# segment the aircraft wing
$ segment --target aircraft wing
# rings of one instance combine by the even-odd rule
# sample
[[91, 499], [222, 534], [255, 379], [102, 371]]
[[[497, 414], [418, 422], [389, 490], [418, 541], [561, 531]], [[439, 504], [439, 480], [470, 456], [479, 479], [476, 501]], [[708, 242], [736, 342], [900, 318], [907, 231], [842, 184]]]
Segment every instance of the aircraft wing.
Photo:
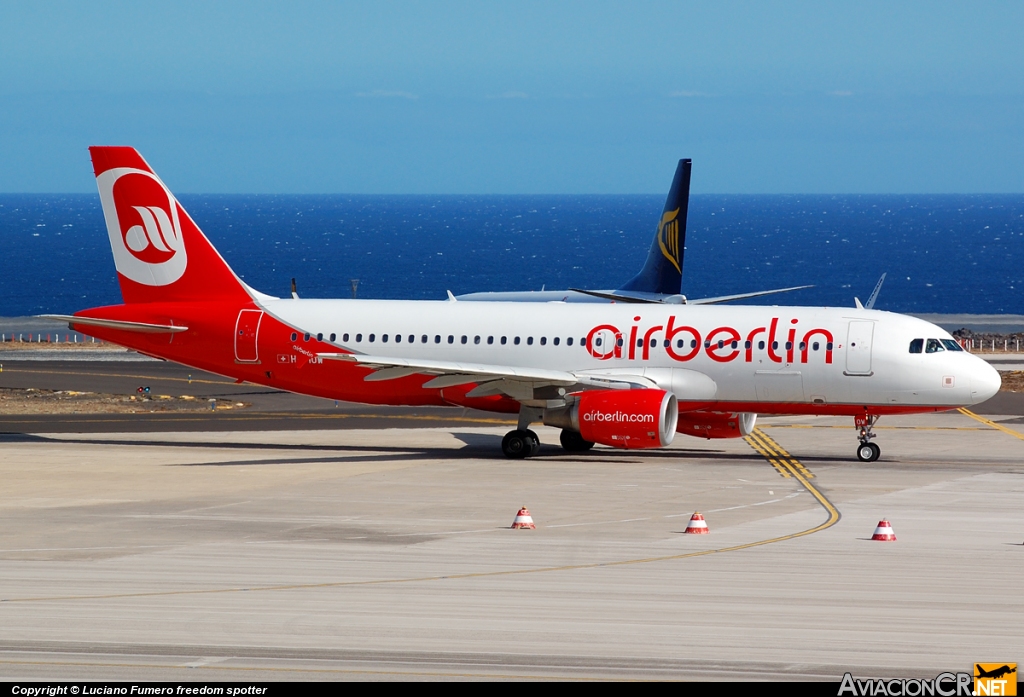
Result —
[[373, 369], [363, 380], [372, 382], [396, 379], [416, 374], [436, 376], [424, 383], [423, 388], [437, 389], [475, 383], [479, 385], [468, 396], [479, 397], [495, 394], [505, 394], [514, 399], [525, 401], [534, 399], [533, 389], [544, 387], [564, 387], [589, 386], [610, 389], [648, 388], [657, 386], [653, 381], [640, 375], [616, 374], [603, 375], [595, 370], [578, 373], [556, 370], [446, 361], [424, 360], [339, 353], [319, 353], [319, 359], [350, 362]]

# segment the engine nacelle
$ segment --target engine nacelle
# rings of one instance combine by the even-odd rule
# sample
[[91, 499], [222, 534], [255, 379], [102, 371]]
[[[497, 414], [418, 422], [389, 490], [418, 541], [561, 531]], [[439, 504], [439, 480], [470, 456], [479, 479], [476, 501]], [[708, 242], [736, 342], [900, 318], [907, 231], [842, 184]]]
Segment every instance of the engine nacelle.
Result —
[[677, 427], [678, 432], [685, 435], [709, 439], [730, 438], [738, 438], [747, 436], [755, 429], [757, 413], [743, 413], [735, 414], [704, 412], [681, 413], [678, 418]]
[[673, 393], [655, 389], [632, 389], [628, 390], [594, 390], [580, 393], [574, 403], [566, 407], [545, 410], [543, 420], [545, 424], [577, 431], [586, 440], [622, 449], [635, 449], [664, 447], [671, 443], [675, 434], [678, 415], [677, 400]]

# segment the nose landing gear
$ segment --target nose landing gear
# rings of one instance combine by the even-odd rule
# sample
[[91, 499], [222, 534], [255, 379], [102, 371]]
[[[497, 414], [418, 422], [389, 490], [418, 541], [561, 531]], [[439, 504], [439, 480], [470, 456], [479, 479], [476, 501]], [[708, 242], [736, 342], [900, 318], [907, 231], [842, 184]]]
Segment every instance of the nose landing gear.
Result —
[[858, 438], [860, 442], [857, 448], [856, 454], [858, 459], [863, 462], [872, 462], [877, 460], [880, 456], [880, 447], [876, 444], [869, 441], [877, 435], [873, 433], [873, 427], [879, 418], [878, 415], [873, 415], [866, 412], [862, 415], [855, 416], [855, 424], [859, 431]]

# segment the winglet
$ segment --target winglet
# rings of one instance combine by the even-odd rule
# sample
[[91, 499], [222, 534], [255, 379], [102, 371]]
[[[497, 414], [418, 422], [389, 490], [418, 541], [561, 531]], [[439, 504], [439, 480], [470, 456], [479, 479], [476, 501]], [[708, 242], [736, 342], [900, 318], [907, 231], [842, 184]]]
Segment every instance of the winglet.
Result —
[[866, 309], [873, 309], [876, 300], [879, 294], [884, 281], [886, 277], [886, 273], [883, 273], [878, 281], [865, 306]]

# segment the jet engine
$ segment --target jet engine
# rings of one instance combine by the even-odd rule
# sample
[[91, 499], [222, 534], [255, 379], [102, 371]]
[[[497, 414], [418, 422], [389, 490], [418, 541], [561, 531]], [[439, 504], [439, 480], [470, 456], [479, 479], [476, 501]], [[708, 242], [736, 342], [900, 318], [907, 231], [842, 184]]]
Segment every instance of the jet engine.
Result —
[[685, 435], [710, 439], [729, 438], [740, 438], [748, 435], [755, 429], [757, 413], [731, 413], [691, 412], [678, 415], [677, 431]]
[[629, 390], [596, 390], [579, 393], [573, 403], [567, 406], [544, 410], [543, 422], [548, 425], [578, 432], [584, 440], [624, 449], [656, 448], [666, 446], [672, 442], [675, 434], [678, 414], [677, 401], [673, 393], [655, 389], [633, 389]]

